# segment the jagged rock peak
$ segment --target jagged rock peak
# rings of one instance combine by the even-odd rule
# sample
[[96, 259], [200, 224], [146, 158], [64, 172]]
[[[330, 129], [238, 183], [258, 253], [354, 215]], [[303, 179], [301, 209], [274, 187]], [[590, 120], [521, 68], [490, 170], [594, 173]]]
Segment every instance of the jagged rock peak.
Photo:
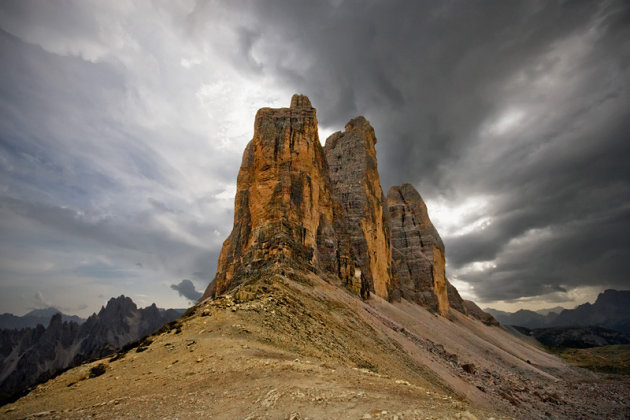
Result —
[[294, 109], [301, 108], [312, 108], [311, 102], [307, 96], [300, 94], [294, 94], [292, 97], [291, 101], [290, 108]]
[[365, 140], [370, 142], [373, 147], [377, 142], [377, 140], [374, 129], [366, 118], [362, 116], [358, 116], [348, 122], [345, 127], [345, 132], [357, 131], [361, 132]]
[[237, 181], [233, 231], [223, 245], [215, 278], [203, 297], [220, 295], [237, 286], [263, 268], [276, 264], [289, 264], [313, 271], [324, 270], [336, 272], [338, 267], [332, 259], [337, 258], [336, 241], [333, 226], [335, 205], [332, 200], [329, 176], [323, 150], [319, 141], [316, 114], [307, 97], [300, 95], [293, 95], [290, 108], [263, 108], [257, 111], [253, 138], [245, 149]]
[[[366, 118], [362, 116], [358, 116], [349, 121], [345, 126], [345, 131], [343, 132], [339, 131], [334, 133], [326, 139], [326, 148], [337, 148], [337, 143], [340, 139], [344, 139], [344, 141], [353, 141], [357, 142], [359, 140], [364, 143], [365, 147], [369, 149], [374, 147], [377, 141], [374, 129]], [[374, 149], [374, 160], [376, 160], [376, 154]]]
[[340, 235], [348, 238], [358, 271], [354, 274], [361, 279], [361, 295], [365, 297], [366, 289], [386, 299], [397, 298], [391, 293], [397, 289], [392, 283], [388, 212], [384, 206], [385, 202], [378, 172], [375, 146], [376, 138], [373, 128], [364, 117], [357, 117], [348, 122], [344, 132], [336, 132], [326, 140], [325, 152], [332, 184], [334, 200], [340, 204], [346, 214]]
[[444, 314], [449, 311], [448, 286], [445, 274], [445, 251], [443, 243], [440, 237], [429, 218], [426, 206], [420, 195], [411, 184], [404, 184], [400, 186], [392, 186], [388, 192], [387, 199], [391, 223], [392, 270], [395, 281], [399, 286], [402, 297], [415, 302]]
[[129, 297], [123, 296], [125, 295], [121, 295], [116, 298], [112, 297], [108, 302], [104, 310], [108, 311], [117, 312], [127, 312], [132, 311], [137, 309], [137, 306], [133, 300]]
[[445, 249], [442, 239], [431, 221], [429, 216], [427, 207], [419, 192], [410, 184], [406, 183], [399, 186], [394, 186], [389, 190], [392, 192], [397, 192], [403, 200], [413, 206], [414, 214], [419, 224], [419, 227], [423, 236], [423, 251], [430, 251], [432, 245], [437, 246], [443, 253]]

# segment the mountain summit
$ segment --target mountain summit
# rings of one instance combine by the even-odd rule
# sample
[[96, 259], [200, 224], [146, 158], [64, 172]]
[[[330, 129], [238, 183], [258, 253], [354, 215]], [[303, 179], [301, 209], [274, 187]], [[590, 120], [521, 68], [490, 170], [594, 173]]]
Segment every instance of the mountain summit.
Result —
[[445, 247], [428, 214], [426, 206], [418, 192], [409, 184], [392, 187], [385, 198], [380, 182], [375, 146], [377, 139], [373, 128], [362, 115], [348, 122], [344, 131], [331, 134], [322, 149], [318, 135], [316, 112], [306, 96], [295, 94], [292, 99], [290, 108], [261, 108], [256, 115], [253, 138], [246, 147], [238, 176], [233, 229], [220, 254], [216, 277], [206, 290], [202, 299], [219, 296], [236, 289], [260, 270], [282, 271], [287, 266], [315, 273], [333, 283], [337, 283], [365, 299], [372, 293], [390, 301], [398, 300], [402, 297], [446, 316], [451, 308], [467, 313], [461, 297], [447, 279], [445, 272]]

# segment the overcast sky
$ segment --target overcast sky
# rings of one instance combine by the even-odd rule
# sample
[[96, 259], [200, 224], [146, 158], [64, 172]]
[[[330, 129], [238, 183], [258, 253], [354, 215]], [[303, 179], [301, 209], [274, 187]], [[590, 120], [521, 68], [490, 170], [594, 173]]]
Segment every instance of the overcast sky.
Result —
[[446, 245], [447, 273], [463, 294], [484, 306], [504, 309], [570, 306], [592, 299], [605, 288], [629, 289], [630, 283], [630, 10], [625, 1], [279, 1], [3, 1], [0, 7], [0, 312], [23, 313], [49, 304], [84, 316], [99, 308], [110, 296], [129, 295], [141, 306], [184, 307], [213, 279], [220, 246], [231, 230], [236, 176], [244, 147], [251, 137], [257, 108], [288, 106], [292, 93], [307, 94], [318, 111], [321, 140], [357, 115], [365, 115], [375, 128], [383, 189], [408, 181], [418, 188]]

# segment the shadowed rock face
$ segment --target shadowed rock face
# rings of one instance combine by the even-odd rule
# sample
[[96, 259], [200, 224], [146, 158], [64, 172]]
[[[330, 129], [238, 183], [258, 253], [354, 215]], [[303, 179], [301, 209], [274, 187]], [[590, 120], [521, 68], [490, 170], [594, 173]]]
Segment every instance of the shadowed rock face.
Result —
[[238, 177], [233, 231], [224, 244], [219, 258], [217, 274], [214, 281], [206, 291], [204, 297], [220, 295], [241, 283], [247, 277], [266, 265], [285, 262], [301, 265], [310, 270], [323, 269], [333, 273], [338, 270], [337, 257], [337, 241], [334, 231], [334, 211], [327, 165], [318, 136], [316, 113], [307, 97], [300, 95], [293, 95], [290, 108], [277, 109], [263, 108], [258, 111], [255, 120], [254, 135], [244, 153]]
[[444, 314], [448, 312], [450, 306], [449, 302], [445, 269], [444, 244], [429, 218], [426, 206], [419, 194], [409, 183], [390, 188], [387, 198], [392, 228], [392, 243], [393, 275], [399, 285], [402, 297]]
[[448, 298], [450, 307], [464, 314], [469, 314], [468, 307], [465, 302], [461, 297], [457, 289], [450, 283], [448, 279], [446, 279], [447, 293]]
[[384, 206], [384, 198], [377, 169], [377, 165], [375, 145], [377, 140], [371, 125], [364, 117], [357, 117], [346, 124], [345, 131], [332, 134], [326, 141], [325, 152], [335, 199], [342, 207], [345, 213], [344, 232], [348, 235], [358, 272], [369, 290], [386, 299], [390, 298], [395, 287], [392, 283], [388, 212]]

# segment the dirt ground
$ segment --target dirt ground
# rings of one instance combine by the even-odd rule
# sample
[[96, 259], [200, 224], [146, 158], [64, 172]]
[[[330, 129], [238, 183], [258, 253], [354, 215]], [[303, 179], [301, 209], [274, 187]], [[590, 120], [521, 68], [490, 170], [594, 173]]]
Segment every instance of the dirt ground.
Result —
[[[445, 318], [405, 301], [392, 304], [375, 297], [365, 302], [312, 274], [302, 276], [283, 269], [284, 275], [271, 275], [222, 298], [197, 305], [187, 316], [124, 354], [74, 368], [40, 386], [18, 401], [0, 408], [3, 418], [152, 418], [299, 419], [450, 419], [557, 418], [630, 418], [630, 381], [627, 376], [605, 376], [572, 367], [558, 358], [532, 346], [499, 327], [489, 327], [456, 312]], [[90, 370], [103, 363], [106, 373], [90, 378]]]

